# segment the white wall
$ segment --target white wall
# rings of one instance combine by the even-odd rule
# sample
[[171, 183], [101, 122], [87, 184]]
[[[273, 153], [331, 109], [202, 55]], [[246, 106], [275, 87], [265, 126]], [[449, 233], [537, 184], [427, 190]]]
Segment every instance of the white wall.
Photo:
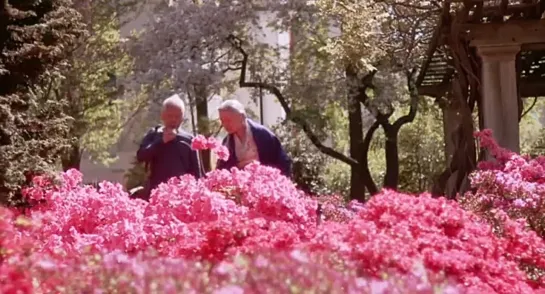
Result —
[[[84, 181], [88, 182], [105, 180], [124, 183], [124, 175], [127, 169], [131, 168], [138, 146], [138, 139], [144, 135], [145, 131], [155, 125], [154, 119], [150, 119], [143, 115], [140, 120], [128, 126], [126, 130], [120, 139], [120, 143], [111, 151], [118, 156], [118, 160], [109, 166], [92, 163], [84, 153], [81, 165], [81, 170], [84, 175]], [[260, 114], [259, 99], [252, 99], [249, 89], [238, 89], [233, 93], [226, 93], [225, 97], [216, 96], [211, 98], [209, 102], [209, 113], [210, 119], [214, 120], [218, 119], [217, 109], [223, 99], [236, 99], [240, 101], [251, 111], [258, 115]], [[285, 119], [285, 113], [275, 96], [263, 91], [263, 101], [264, 113], [263, 117], [264, 125], [270, 127]], [[281, 51], [281, 59], [287, 59], [289, 52], [287, 48], [289, 43], [289, 33], [285, 32], [276, 32], [269, 28], [264, 28], [263, 30], [255, 29], [254, 32], [258, 41], [274, 46], [287, 47]], [[140, 15], [120, 29], [123, 37], [129, 36], [132, 31], [141, 29], [145, 24], [151, 15], [149, 11], [144, 10]], [[264, 13], [261, 17], [261, 22], [264, 23], [273, 17], [271, 13]], [[191, 121], [189, 115], [185, 124], [190, 132]], [[238, 77], [238, 73], [233, 73], [227, 78], [234, 78]], [[142, 129], [141, 124], [149, 125]], [[150, 121], [146, 123], [141, 120]], [[285, 62], [281, 60], [280, 63]]]

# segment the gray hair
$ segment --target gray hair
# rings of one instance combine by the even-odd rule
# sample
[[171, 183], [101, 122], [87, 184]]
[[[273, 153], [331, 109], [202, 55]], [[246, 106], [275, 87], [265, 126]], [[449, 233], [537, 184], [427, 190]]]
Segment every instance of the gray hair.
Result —
[[226, 100], [222, 103], [218, 109], [218, 111], [230, 111], [246, 116], [246, 113], [245, 108], [242, 103], [241, 103], [237, 100], [232, 99], [230, 100]]
[[179, 97], [180, 96], [176, 94], [174, 95], [169, 97], [164, 100], [162, 104], [163, 110], [167, 107], [169, 106], [174, 107], [180, 110], [181, 110], [182, 114], [185, 114], [185, 104], [183, 100]]

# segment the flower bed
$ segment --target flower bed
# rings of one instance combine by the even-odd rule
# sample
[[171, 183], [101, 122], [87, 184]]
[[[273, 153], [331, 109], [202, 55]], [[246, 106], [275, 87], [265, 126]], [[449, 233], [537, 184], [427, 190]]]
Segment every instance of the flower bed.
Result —
[[531, 230], [527, 230], [521, 223], [504, 216], [498, 224], [503, 229], [500, 235], [481, 217], [464, 209], [455, 202], [432, 198], [426, 194], [412, 196], [385, 190], [364, 205], [353, 203], [343, 206], [326, 201], [324, 205], [324, 220], [320, 222], [317, 213], [318, 201], [305, 195], [277, 170], [252, 163], [243, 170], [215, 171], [198, 181], [189, 176], [172, 179], [154, 190], [149, 203], [130, 199], [119, 184], [103, 182], [98, 189], [81, 185], [82, 174], [73, 170], [61, 175], [60, 183], [55, 185], [43, 178], [36, 178], [33, 186], [24, 192], [36, 206], [23, 214], [0, 208], [0, 293], [44, 293], [53, 292], [78, 293], [217, 293], [537, 293], [545, 284], [524, 272], [529, 263], [535, 268], [545, 268], [545, 243]]

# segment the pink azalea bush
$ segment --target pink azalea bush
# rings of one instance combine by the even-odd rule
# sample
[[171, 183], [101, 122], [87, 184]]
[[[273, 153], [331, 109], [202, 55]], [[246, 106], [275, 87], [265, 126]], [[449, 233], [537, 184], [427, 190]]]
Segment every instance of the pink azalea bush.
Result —
[[492, 137], [491, 131], [487, 130], [476, 134], [481, 144], [488, 151], [495, 161], [484, 161], [479, 164], [479, 170], [472, 175], [471, 182], [475, 192], [465, 195], [464, 200], [473, 202], [474, 209], [483, 213], [498, 209], [508, 214], [513, 219], [523, 218], [541, 237], [545, 237], [545, 157], [540, 157], [533, 159], [519, 155], [506, 149], [499, 147]]
[[[517, 154], [499, 146], [494, 140], [490, 130], [475, 133], [482, 147], [486, 149], [494, 160], [480, 162], [478, 170], [471, 175], [471, 182], [473, 190], [460, 198], [461, 203], [468, 209], [473, 211], [489, 221], [498, 234], [504, 234], [511, 235], [513, 242], [517, 242], [521, 248], [526, 247], [536, 251], [534, 255], [541, 257], [537, 260], [527, 259], [527, 253], [517, 252], [517, 259], [537, 280], [543, 276], [545, 268], [545, 247], [542, 240], [545, 236], [545, 157], [531, 158]], [[532, 230], [523, 236], [518, 234], [527, 230]], [[507, 224], [505, 220], [512, 220]]]
[[[343, 206], [333, 197], [318, 201], [298, 190], [290, 180], [282, 176], [278, 170], [252, 163], [243, 170], [217, 170], [198, 180], [190, 176], [175, 177], [153, 191], [149, 202], [130, 199], [119, 184], [103, 182], [98, 189], [80, 184], [83, 176], [74, 169], [62, 174], [57, 184], [40, 177], [34, 178], [34, 185], [23, 192], [34, 207], [26, 211], [17, 211], [0, 208], [0, 293], [231, 293], [454, 293], [537, 293], [545, 288], [544, 282], [526, 274], [524, 265], [544, 266], [544, 242], [532, 231], [526, 230], [522, 225], [503, 214], [501, 234], [482, 218], [449, 200], [435, 199], [428, 195], [408, 195], [391, 191], [383, 191], [364, 205], [353, 203]], [[322, 212], [318, 214], [319, 201]]]
[[[139, 200], [131, 200], [119, 185], [103, 182], [98, 190], [81, 184], [81, 174], [73, 170], [62, 175], [61, 186], [52, 186], [39, 178], [35, 187], [26, 191], [27, 196], [42, 201], [24, 215], [17, 216], [6, 210], [2, 213], [2, 245], [3, 255], [0, 280], [5, 289], [13, 288], [15, 277], [25, 287], [76, 289], [83, 292], [88, 286], [106, 291], [113, 286], [142, 291], [156, 282], [167, 292], [186, 287], [200, 293], [202, 289], [232, 293], [258, 293], [261, 286], [273, 289], [307, 289], [329, 294], [328, 289], [357, 293], [366, 292], [366, 287], [390, 289], [388, 293], [403, 293], [408, 289], [414, 289], [414, 293], [430, 293], [440, 284], [447, 293], [512, 293], [513, 289], [521, 293], [532, 293], [538, 285], [532, 283], [518, 267], [517, 255], [526, 254], [529, 259], [539, 260], [539, 253], [512, 238], [495, 236], [490, 226], [452, 202], [423, 195], [418, 197], [387, 191], [371, 200], [364, 207], [342, 208], [351, 211], [343, 220], [325, 220], [317, 226], [316, 201], [300, 192], [275, 169], [253, 164], [244, 170], [214, 171], [207, 178], [197, 181], [189, 176], [172, 179], [154, 190], [149, 203]], [[291, 277], [289, 282], [279, 272]], [[224, 267], [233, 269], [222, 274]], [[316, 276], [323, 277], [318, 284]]]

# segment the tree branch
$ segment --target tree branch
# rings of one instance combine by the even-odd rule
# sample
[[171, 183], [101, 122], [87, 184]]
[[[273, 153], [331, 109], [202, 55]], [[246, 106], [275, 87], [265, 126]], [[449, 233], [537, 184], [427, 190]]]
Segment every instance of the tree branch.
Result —
[[367, 131], [365, 137], [364, 137], [362, 154], [360, 156], [359, 160], [362, 164], [361, 165], [361, 172], [360, 170], [362, 176], [365, 181], [365, 185], [371, 195], [378, 193], [378, 189], [371, 175], [368, 165], [368, 155], [370, 144], [375, 132], [380, 125], [380, 121], [376, 120]]
[[531, 111], [535, 106], [537, 102], [537, 98], [539, 97], [535, 96], [533, 101], [529, 108], [524, 111], [521, 116], [521, 119]]
[[415, 119], [418, 107], [418, 102], [419, 98], [414, 77], [416, 70], [414, 68], [411, 72], [407, 73], [407, 77], [408, 87], [410, 95], [410, 109], [408, 114], [399, 118], [393, 125], [393, 128], [398, 131], [404, 124], [411, 123]]
[[364, 89], [360, 89], [360, 91], [362, 90], [365, 92], [367, 89], [368, 88], [374, 89], [375, 88], [372, 82], [373, 79], [378, 71], [375, 68], [374, 70], [364, 76], [361, 80], [361, 87]]
[[286, 99], [277, 86], [264, 82], [250, 82], [246, 81], [246, 77], [248, 58], [248, 54], [242, 47], [242, 43], [240, 39], [233, 35], [229, 35], [228, 39], [231, 44], [242, 56], [241, 69], [239, 81], [239, 86], [242, 88], [260, 88], [268, 91], [275, 95], [286, 113], [287, 118], [301, 127], [304, 132], [314, 145], [323, 153], [352, 166], [358, 166], [360, 162], [337, 151], [330, 147], [324, 145], [311, 129], [309, 124], [302, 118], [293, 115], [290, 107]]
[[392, 124], [388, 120], [394, 112], [394, 109], [390, 104], [387, 113], [383, 113], [371, 105], [367, 95], [366, 96], [365, 90], [369, 87], [373, 87], [371, 82], [376, 72], [376, 70], [367, 75], [361, 80], [362, 84], [359, 88], [359, 92], [356, 96], [359, 102], [363, 104], [375, 117], [376, 120], [388, 134], [391, 130], [397, 132], [404, 125], [413, 121], [416, 116], [418, 105], [418, 101], [419, 97], [414, 77], [415, 77], [416, 68], [407, 73], [407, 79], [410, 96], [410, 109], [408, 114], [401, 117]]
[[242, 70], [242, 67], [240, 66], [236, 67], [228, 66], [226, 68], [221, 71], [224, 73], [224, 74], [230, 71], [233, 71]]
[[385, 128], [391, 128], [391, 124], [389, 123], [389, 119], [394, 112], [394, 108], [389, 104], [387, 113], [381, 113], [377, 108], [373, 107], [370, 103], [369, 97], [367, 96], [366, 91], [369, 88], [373, 89], [375, 88], [372, 81], [378, 70], [374, 70], [366, 75], [360, 80], [360, 84], [358, 87], [358, 92], [356, 96], [355, 96], [358, 101], [366, 108], [370, 111], [375, 118], [379, 125]]
[[[374, 89], [374, 84], [373, 86], [372, 81], [377, 72], [377, 70], [375, 69], [367, 74], [358, 81], [359, 82], [357, 86], [357, 92], [354, 96], [357, 100], [365, 106], [367, 107], [368, 105], [368, 97], [366, 94], [366, 90], [369, 88]], [[356, 74], [355, 71], [354, 74]]]

